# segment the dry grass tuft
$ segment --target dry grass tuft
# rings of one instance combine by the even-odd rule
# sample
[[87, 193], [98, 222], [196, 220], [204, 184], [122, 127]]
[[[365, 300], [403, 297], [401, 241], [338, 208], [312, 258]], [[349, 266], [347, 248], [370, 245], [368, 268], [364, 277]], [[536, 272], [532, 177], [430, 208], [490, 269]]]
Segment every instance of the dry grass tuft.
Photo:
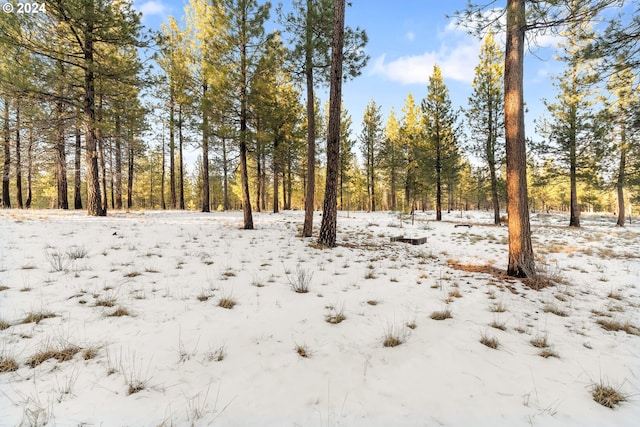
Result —
[[99, 350], [99, 347], [93, 346], [86, 349], [82, 352], [82, 356], [83, 360], [90, 360], [94, 359], [97, 355]]
[[115, 317], [132, 316], [131, 312], [126, 308], [121, 306], [111, 313], [106, 316], [109, 317]]
[[488, 336], [484, 334], [481, 336], [480, 343], [481, 343], [486, 346], [493, 349], [497, 349], [499, 345], [499, 342], [497, 338], [493, 337], [488, 337]]
[[568, 317], [568, 313], [565, 311], [558, 307], [553, 304], [547, 304], [543, 307], [543, 311], [546, 313], [551, 313], [560, 317]]
[[435, 311], [430, 315], [431, 319], [436, 320], [443, 320], [447, 319], [452, 318], [452, 314], [450, 310], [446, 309], [447, 310], [439, 311]]
[[50, 348], [37, 353], [27, 360], [26, 364], [33, 369], [46, 361], [51, 359], [55, 359], [60, 362], [68, 361], [72, 359], [76, 354], [82, 350], [80, 347], [70, 345], [62, 349], [58, 349]]
[[449, 297], [452, 298], [462, 298], [462, 296], [459, 290], [457, 289], [452, 290], [454, 291], [449, 292]]
[[218, 303], [218, 306], [222, 308], [229, 309], [233, 309], [233, 307], [237, 304], [236, 300], [231, 297], [222, 297]]
[[640, 336], [640, 329], [636, 326], [628, 322], [622, 323], [617, 321], [606, 319], [598, 319], [597, 322], [603, 329], [610, 331], [623, 331], [627, 333], [627, 334]]
[[377, 300], [368, 300], [367, 303], [368, 305], [375, 306], [379, 304], [380, 302]]
[[296, 345], [296, 351], [298, 355], [304, 358], [308, 358], [310, 357], [310, 353], [306, 346], [304, 345]]
[[57, 315], [51, 312], [48, 312], [42, 311], [40, 312], [36, 312], [28, 313], [26, 317], [19, 323], [23, 324], [34, 323], [39, 324], [39, 322], [45, 319], [52, 318], [56, 317]]
[[539, 352], [538, 355], [544, 358], [555, 357], [555, 358], [559, 358], [559, 355], [553, 350], [549, 348], [546, 348]]
[[504, 331], [506, 331], [507, 328], [504, 322], [500, 322], [496, 320], [495, 320], [489, 325], [493, 328], [498, 329]]
[[9, 287], [4, 285], [0, 285], [0, 291], [4, 291], [10, 289]]
[[547, 337], [546, 335], [544, 336], [537, 336], [531, 339], [530, 342], [534, 347], [539, 348], [545, 348], [549, 347], [548, 340], [547, 342]]
[[19, 367], [17, 362], [14, 358], [2, 356], [1, 358], [0, 356], [0, 373], [11, 372], [16, 371]]
[[116, 302], [115, 298], [100, 298], [98, 299], [97, 299], [94, 305], [96, 307], [106, 307], [110, 308], [115, 306]]
[[400, 345], [404, 343], [406, 338], [406, 334], [403, 334], [393, 326], [389, 325], [383, 337], [383, 347], [395, 347]]
[[617, 405], [627, 400], [627, 397], [623, 394], [617, 389], [605, 384], [601, 383], [592, 385], [592, 394], [594, 401], [606, 407], [613, 409]]
[[344, 315], [344, 311], [342, 308], [339, 310], [333, 309], [329, 309], [329, 311], [325, 316], [325, 320], [327, 323], [334, 324], [338, 324], [345, 320], [346, 320], [346, 316]]
[[8, 329], [11, 325], [10, 323], [2, 319], [0, 319], [0, 331]]

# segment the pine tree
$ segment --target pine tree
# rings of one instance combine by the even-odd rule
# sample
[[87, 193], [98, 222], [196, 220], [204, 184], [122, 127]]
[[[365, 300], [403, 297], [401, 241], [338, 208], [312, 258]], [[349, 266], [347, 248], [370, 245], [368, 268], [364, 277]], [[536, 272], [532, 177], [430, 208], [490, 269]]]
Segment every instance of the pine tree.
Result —
[[503, 55], [494, 39], [493, 32], [490, 31], [485, 37], [480, 51], [479, 62], [475, 69], [475, 76], [473, 82], [473, 93], [469, 99], [469, 108], [467, 112], [467, 119], [469, 123], [470, 137], [472, 151], [478, 154], [488, 167], [491, 189], [491, 196], [494, 213], [494, 224], [500, 225], [500, 203], [498, 193], [498, 178], [497, 173], [503, 160], [504, 150], [501, 140], [504, 135], [504, 125], [503, 116], [504, 112], [502, 80], [504, 65]]
[[566, 69], [557, 79], [555, 85], [558, 89], [557, 100], [553, 103], [546, 103], [551, 116], [551, 122], [541, 128], [545, 142], [542, 147], [543, 152], [551, 156], [565, 168], [564, 173], [568, 172], [570, 179], [570, 219], [569, 226], [580, 227], [580, 208], [577, 183], [578, 179], [587, 167], [593, 164], [594, 160], [589, 151], [595, 146], [597, 137], [596, 133], [594, 113], [591, 108], [595, 102], [593, 95], [594, 73], [590, 62], [578, 57], [584, 43], [592, 37], [591, 32], [584, 22], [575, 22], [563, 34], [566, 38], [566, 42], [561, 46], [564, 52], [560, 58], [566, 65]]
[[436, 188], [436, 220], [440, 221], [442, 217], [442, 193], [443, 181], [448, 182], [450, 189], [459, 171], [459, 155], [457, 145], [457, 131], [456, 127], [457, 115], [452, 107], [448, 89], [444, 83], [439, 66], [435, 64], [433, 74], [429, 79], [428, 93], [422, 104], [424, 134], [426, 146], [426, 155], [422, 159], [423, 166], [434, 179]]
[[619, 65], [611, 76], [607, 86], [609, 91], [615, 97], [608, 104], [609, 115], [605, 118], [614, 124], [613, 149], [613, 154], [617, 156], [616, 179], [617, 201], [618, 207], [617, 226], [624, 227], [626, 222], [625, 211], [625, 200], [624, 189], [627, 184], [628, 166], [628, 156], [634, 152], [633, 147], [638, 145], [638, 132], [636, 128], [640, 127], [640, 122], [637, 115], [637, 109], [640, 105], [640, 82], [626, 63], [628, 52], [622, 52], [619, 57]]

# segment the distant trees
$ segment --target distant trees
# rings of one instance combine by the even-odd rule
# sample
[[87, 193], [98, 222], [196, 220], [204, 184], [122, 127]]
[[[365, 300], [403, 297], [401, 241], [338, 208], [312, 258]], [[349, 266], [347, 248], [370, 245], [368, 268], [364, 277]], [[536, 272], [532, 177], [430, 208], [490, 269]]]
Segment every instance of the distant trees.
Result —
[[364, 165], [366, 173], [366, 177], [368, 200], [368, 211], [372, 212], [376, 210], [376, 192], [375, 192], [377, 181], [376, 177], [378, 164], [380, 163], [379, 156], [382, 147], [383, 129], [382, 118], [379, 106], [372, 99], [365, 108], [360, 138], [361, 150], [364, 160]]

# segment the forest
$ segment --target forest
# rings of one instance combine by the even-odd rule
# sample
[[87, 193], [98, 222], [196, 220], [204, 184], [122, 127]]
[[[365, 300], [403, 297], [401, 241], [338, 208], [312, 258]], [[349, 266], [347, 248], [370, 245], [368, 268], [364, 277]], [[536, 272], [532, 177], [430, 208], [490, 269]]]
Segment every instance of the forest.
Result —
[[[0, 14], [0, 120], [2, 139], [2, 208], [87, 209], [90, 215], [106, 215], [110, 209], [144, 209], [237, 210], [248, 204], [256, 211], [321, 208], [325, 191], [328, 109], [315, 93], [328, 87], [333, 17], [333, 0], [294, 0], [288, 7], [255, 0], [189, 0], [181, 21], [171, 17], [157, 33], [141, 25], [141, 15], [128, 0], [63, 0], [41, 4], [41, 12]], [[362, 117], [353, 117], [344, 107], [340, 114], [340, 147], [337, 188], [338, 210], [429, 210], [444, 210], [493, 209], [498, 224], [506, 205], [506, 168], [504, 118], [504, 49], [500, 40], [502, 18], [478, 19], [473, 17], [481, 8], [470, 3], [465, 11], [451, 13], [464, 25], [475, 26], [483, 40], [467, 105], [453, 106], [439, 67], [435, 67], [423, 94], [407, 94], [403, 108], [384, 117], [374, 95]], [[602, 211], [617, 214], [619, 226], [636, 214], [640, 195], [639, 93], [637, 36], [638, 16], [606, 22], [600, 13], [625, 2], [570, 0], [539, 6], [534, 3], [527, 9], [530, 32], [543, 28], [564, 37], [556, 53], [566, 68], [560, 75], [552, 76], [557, 98], [544, 101], [548, 110], [528, 132], [539, 137], [527, 139], [528, 200], [531, 210], [558, 210], [570, 214], [571, 225], [579, 225], [579, 211]], [[344, 81], [358, 77], [367, 63], [367, 29], [345, 27]], [[186, 148], [197, 148], [197, 159], [185, 156]], [[353, 122], [362, 122], [361, 131], [354, 135]], [[271, 33], [265, 29], [270, 21], [279, 28]]]

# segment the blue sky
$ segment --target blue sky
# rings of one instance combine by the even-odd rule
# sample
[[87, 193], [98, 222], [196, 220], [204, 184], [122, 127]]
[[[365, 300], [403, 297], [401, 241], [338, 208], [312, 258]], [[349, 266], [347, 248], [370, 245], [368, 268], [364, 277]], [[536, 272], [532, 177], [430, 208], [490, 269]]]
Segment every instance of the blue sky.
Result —
[[[454, 107], [466, 107], [472, 90], [471, 83], [478, 57], [480, 42], [445, 16], [465, 6], [465, 0], [354, 0], [346, 12], [347, 25], [363, 27], [368, 32], [369, 42], [366, 49], [371, 59], [361, 76], [343, 85], [343, 97], [345, 105], [352, 117], [354, 132], [359, 133], [365, 106], [372, 98], [382, 109], [385, 123], [391, 107], [399, 114], [407, 96], [410, 92], [418, 103], [426, 96], [428, 80], [436, 63], [441, 67]], [[550, 99], [554, 96], [550, 75], [561, 71], [561, 65], [554, 61], [554, 47], [559, 39], [548, 37], [539, 41], [540, 46], [525, 58], [525, 98], [529, 112], [527, 118], [527, 136], [534, 136], [533, 119], [538, 118], [544, 109], [540, 98], [546, 97]], [[183, 0], [136, 0], [136, 7], [143, 12], [145, 26], [156, 28], [171, 15], [182, 17], [184, 5]], [[319, 91], [321, 97], [328, 91]], [[275, 9], [271, 17], [275, 20]]]

